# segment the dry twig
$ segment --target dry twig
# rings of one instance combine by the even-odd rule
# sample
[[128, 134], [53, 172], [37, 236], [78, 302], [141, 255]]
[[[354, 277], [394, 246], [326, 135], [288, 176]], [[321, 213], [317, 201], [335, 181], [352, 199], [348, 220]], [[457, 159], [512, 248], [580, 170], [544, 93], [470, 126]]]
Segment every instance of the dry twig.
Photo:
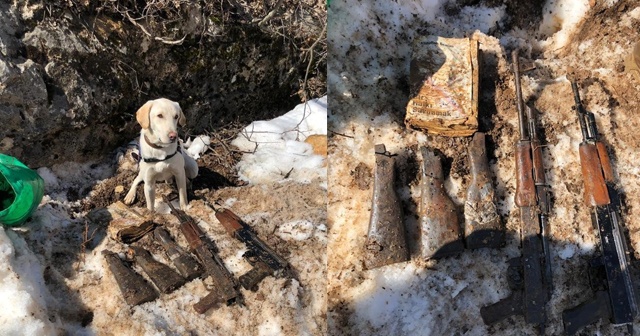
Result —
[[134, 19], [129, 15], [128, 11], [124, 11], [123, 15], [124, 14], [130, 22], [140, 29], [144, 33], [148, 36], [153, 38], [153, 39], [169, 45], [179, 45], [183, 43], [187, 35], [184, 35], [181, 39], [177, 40], [172, 40], [162, 37], [153, 36], [144, 26], [140, 24]]

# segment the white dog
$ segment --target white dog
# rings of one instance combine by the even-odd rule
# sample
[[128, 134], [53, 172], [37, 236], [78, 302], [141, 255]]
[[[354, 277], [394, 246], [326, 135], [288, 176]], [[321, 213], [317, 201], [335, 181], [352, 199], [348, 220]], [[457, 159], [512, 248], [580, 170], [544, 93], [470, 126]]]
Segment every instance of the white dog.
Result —
[[198, 166], [194, 159], [185, 153], [178, 140], [177, 125], [184, 126], [186, 119], [178, 103], [162, 98], [146, 102], [136, 113], [136, 119], [142, 128], [140, 138], [140, 153], [139, 172], [123, 201], [127, 204], [131, 204], [135, 201], [137, 185], [144, 180], [144, 191], [147, 208], [153, 212], [155, 199], [155, 185], [156, 181], [168, 180], [174, 176], [178, 189], [180, 208], [184, 210], [187, 206], [187, 195], [186, 178], [193, 179], [198, 175]]

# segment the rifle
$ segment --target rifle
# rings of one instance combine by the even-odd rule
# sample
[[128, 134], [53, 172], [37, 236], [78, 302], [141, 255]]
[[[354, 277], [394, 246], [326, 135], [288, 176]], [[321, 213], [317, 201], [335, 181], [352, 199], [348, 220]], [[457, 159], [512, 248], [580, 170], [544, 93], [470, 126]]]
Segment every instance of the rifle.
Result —
[[246, 223], [245, 223], [234, 213], [228, 209], [218, 210], [208, 202], [204, 202], [215, 211], [215, 216], [230, 235], [245, 244], [248, 250], [242, 255], [254, 268], [239, 277], [239, 283], [246, 289], [250, 290], [255, 289], [258, 283], [268, 275], [293, 277], [292, 272], [287, 261], [280, 256], [261, 240]]
[[233, 276], [225, 266], [223, 262], [217, 254], [215, 246], [205, 235], [198, 226], [194, 219], [181, 210], [176, 209], [166, 197], [165, 202], [169, 205], [172, 214], [177, 217], [180, 222], [180, 229], [184, 235], [192, 252], [196, 255], [201, 264], [204, 266], [206, 274], [210, 276], [214, 283], [214, 287], [209, 294], [194, 305], [194, 309], [199, 313], [204, 313], [211, 308], [215, 307], [222, 303], [229, 305], [242, 302], [242, 298], [235, 280]]
[[630, 269], [629, 254], [621, 227], [620, 204], [619, 194], [614, 187], [612, 167], [605, 146], [598, 138], [594, 114], [586, 111], [581, 102], [577, 85], [573, 80], [571, 84], [574, 95], [575, 106], [584, 141], [578, 146], [585, 189], [584, 198], [586, 206], [594, 208], [591, 214], [592, 222], [599, 231], [601, 255], [593, 259], [590, 263], [592, 276], [590, 276], [591, 284], [595, 291], [595, 297], [573, 308], [563, 311], [563, 317], [564, 327], [567, 334], [572, 335], [585, 326], [603, 318], [607, 318], [615, 325], [627, 325], [629, 332], [634, 333], [632, 324], [637, 313], [636, 299]]
[[524, 104], [521, 91], [518, 53], [516, 49], [512, 54], [516, 91], [516, 99], [519, 121], [520, 140], [516, 143], [516, 186], [515, 203], [520, 208], [521, 228], [521, 257], [510, 260], [508, 269], [509, 283], [513, 292], [511, 296], [491, 305], [481, 308], [481, 315], [485, 323], [489, 325], [515, 314], [523, 315], [526, 322], [537, 325], [539, 333], [543, 335], [546, 321], [545, 307], [552, 292], [550, 256], [548, 240], [549, 229], [548, 216], [550, 205], [550, 192], [544, 174], [541, 147], [535, 127], [535, 110]]

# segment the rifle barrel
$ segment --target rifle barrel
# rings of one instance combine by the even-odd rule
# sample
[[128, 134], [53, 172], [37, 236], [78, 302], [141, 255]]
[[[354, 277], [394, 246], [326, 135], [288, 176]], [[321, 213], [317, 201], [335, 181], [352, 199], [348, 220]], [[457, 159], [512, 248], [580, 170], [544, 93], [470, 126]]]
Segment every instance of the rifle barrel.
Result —
[[578, 115], [578, 118], [583, 138], [583, 142], [589, 139], [589, 131], [585, 120], [586, 114], [582, 105], [581, 101], [578, 87], [576, 82], [572, 80], [571, 85], [574, 96], [575, 105], [575, 109]]
[[520, 78], [519, 58], [517, 49], [512, 52], [512, 63], [514, 75], [515, 76], [516, 102], [518, 112], [519, 122], [519, 129], [521, 138], [521, 141], [529, 140], [529, 136], [527, 128], [526, 118], [524, 108], [524, 103], [522, 97]]

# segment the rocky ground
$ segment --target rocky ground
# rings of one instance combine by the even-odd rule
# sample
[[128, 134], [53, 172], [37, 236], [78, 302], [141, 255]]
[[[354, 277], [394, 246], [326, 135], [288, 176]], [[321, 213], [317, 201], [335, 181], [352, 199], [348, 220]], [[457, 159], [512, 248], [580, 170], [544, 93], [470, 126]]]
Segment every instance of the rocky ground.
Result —
[[[329, 91], [332, 98], [329, 125], [330, 170], [328, 271], [329, 333], [371, 335], [383, 334], [482, 335], [533, 335], [537, 331], [520, 317], [512, 317], [491, 327], [484, 326], [478, 309], [510, 295], [506, 280], [506, 260], [519, 255], [520, 220], [513, 200], [515, 188], [514, 146], [519, 137], [515, 101], [515, 90], [510, 53], [517, 47], [520, 51], [524, 100], [539, 110], [538, 127], [543, 143], [545, 173], [553, 195], [551, 218], [551, 255], [554, 290], [548, 305], [546, 335], [556, 335], [562, 332], [562, 312], [591, 297], [587, 274], [587, 262], [597, 251], [598, 238], [590, 219], [590, 209], [583, 204], [583, 185], [577, 150], [581, 137], [568, 75], [578, 80], [585, 107], [595, 114], [598, 129], [612, 159], [617, 188], [624, 194], [623, 218], [633, 255], [637, 258], [640, 245], [637, 219], [639, 212], [638, 168], [637, 96], [640, 83], [625, 67], [624, 61], [637, 41], [640, 9], [636, 1], [551, 1], [536, 5], [517, 2], [423, 1], [408, 5], [358, 3], [357, 7], [332, 4], [328, 15], [334, 19], [329, 27]], [[406, 128], [403, 122], [408, 95], [408, 73], [412, 39], [419, 34], [433, 34], [450, 37], [474, 36], [479, 39], [482, 55], [479, 112], [479, 130], [487, 133], [488, 154], [496, 188], [499, 212], [508, 234], [507, 246], [496, 250], [466, 251], [459, 256], [437, 261], [425, 261], [417, 254], [417, 210], [420, 198], [419, 146], [424, 145], [440, 150], [445, 156], [445, 188], [456, 204], [462, 208], [470, 179], [467, 152], [470, 137], [451, 138], [427, 134]], [[372, 176], [374, 167], [373, 145], [383, 143], [395, 156], [398, 174], [396, 188], [403, 202], [406, 228], [412, 253], [411, 261], [368, 271], [363, 267], [363, 253], [371, 207]], [[627, 329], [613, 327], [608, 321], [601, 321], [584, 329], [581, 334], [623, 335]]]

